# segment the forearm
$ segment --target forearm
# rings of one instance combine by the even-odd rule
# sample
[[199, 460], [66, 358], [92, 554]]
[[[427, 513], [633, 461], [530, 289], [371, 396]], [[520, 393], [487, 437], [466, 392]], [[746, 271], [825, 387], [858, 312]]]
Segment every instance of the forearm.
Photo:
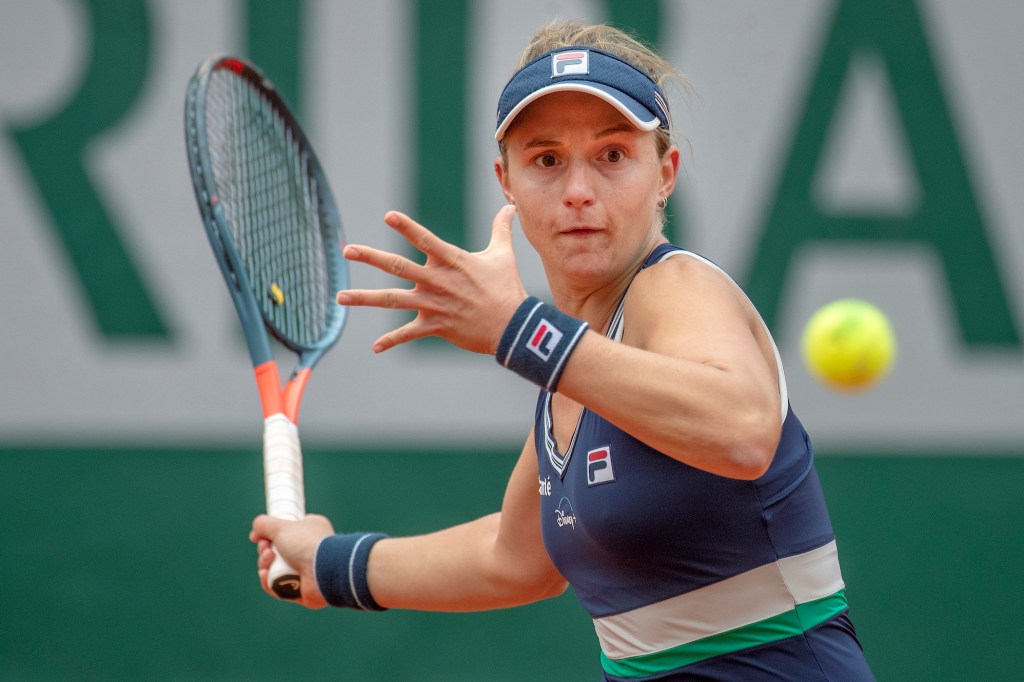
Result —
[[527, 553], [516, 553], [499, 540], [501, 513], [496, 513], [471, 522], [426, 535], [382, 540], [375, 545], [369, 557], [368, 573], [369, 587], [377, 603], [384, 607], [434, 611], [477, 611], [520, 605], [560, 594], [565, 588], [565, 582], [546, 561], [530, 560]]

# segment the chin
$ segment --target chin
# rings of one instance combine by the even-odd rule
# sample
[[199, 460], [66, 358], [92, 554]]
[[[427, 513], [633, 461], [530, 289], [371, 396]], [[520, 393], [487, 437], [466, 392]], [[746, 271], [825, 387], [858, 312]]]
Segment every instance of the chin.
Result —
[[609, 253], [604, 249], [590, 251], [577, 251], [562, 255], [558, 265], [559, 272], [564, 276], [580, 280], [602, 280], [614, 275], [611, 271], [612, 262]]

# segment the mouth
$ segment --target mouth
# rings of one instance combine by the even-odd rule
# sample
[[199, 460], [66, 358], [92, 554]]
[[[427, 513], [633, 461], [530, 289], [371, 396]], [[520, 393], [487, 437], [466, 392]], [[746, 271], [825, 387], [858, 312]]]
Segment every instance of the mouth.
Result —
[[561, 234], [571, 236], [585, 236], [599, 232], [600, 228], [589, 226], [571, 226], [560, 231]]

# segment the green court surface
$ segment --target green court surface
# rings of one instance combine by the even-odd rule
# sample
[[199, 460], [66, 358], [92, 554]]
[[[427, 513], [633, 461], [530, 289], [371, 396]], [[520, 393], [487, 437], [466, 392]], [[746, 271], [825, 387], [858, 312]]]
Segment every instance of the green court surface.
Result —
[[[315, 612], [272, 601], [257, 588], [253, 547], [246, 539], [250, 519], [263, 502], [258, 454], [246, 449], [156, 448], [64, 449], [6, 446], [0, 454], [0, 679], [349, 680], [592, 680], [598, 677], [597, 644], [587, 617], [570, 594], [542, 604], [483, 614], [358, 613], [331, 609]], [[1021, 581], [1024, 471], [1024, 452], [988, 456], [827, 454], [817, 460], [836, 530], [853, 618], [879, 680], [1019, 680], [1018, 662], [1024, 653], [1016, 610], [1024, 601]], [[331, 516], [339, 530], [383, 530], [397, 535], [424, 532], [495, 510], [516, 457], [512, 451], [348, 451], [320, 449], [306, 452], [309, 508]]]

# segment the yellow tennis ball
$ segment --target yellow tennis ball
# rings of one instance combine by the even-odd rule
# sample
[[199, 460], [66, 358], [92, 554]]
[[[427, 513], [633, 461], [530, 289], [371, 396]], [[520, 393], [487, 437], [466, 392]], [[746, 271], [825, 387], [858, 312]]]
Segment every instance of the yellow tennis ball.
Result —
[[841, 299], [825, 305], [812, 315], [803, 333], [801, 347], [805, 363], [814, 376], [829, 387], [846, 391], [859, 391], [874, 385], [888, 373], [896, 357], [897, 344], [887, 317], [874, 305], [860, 299]]

